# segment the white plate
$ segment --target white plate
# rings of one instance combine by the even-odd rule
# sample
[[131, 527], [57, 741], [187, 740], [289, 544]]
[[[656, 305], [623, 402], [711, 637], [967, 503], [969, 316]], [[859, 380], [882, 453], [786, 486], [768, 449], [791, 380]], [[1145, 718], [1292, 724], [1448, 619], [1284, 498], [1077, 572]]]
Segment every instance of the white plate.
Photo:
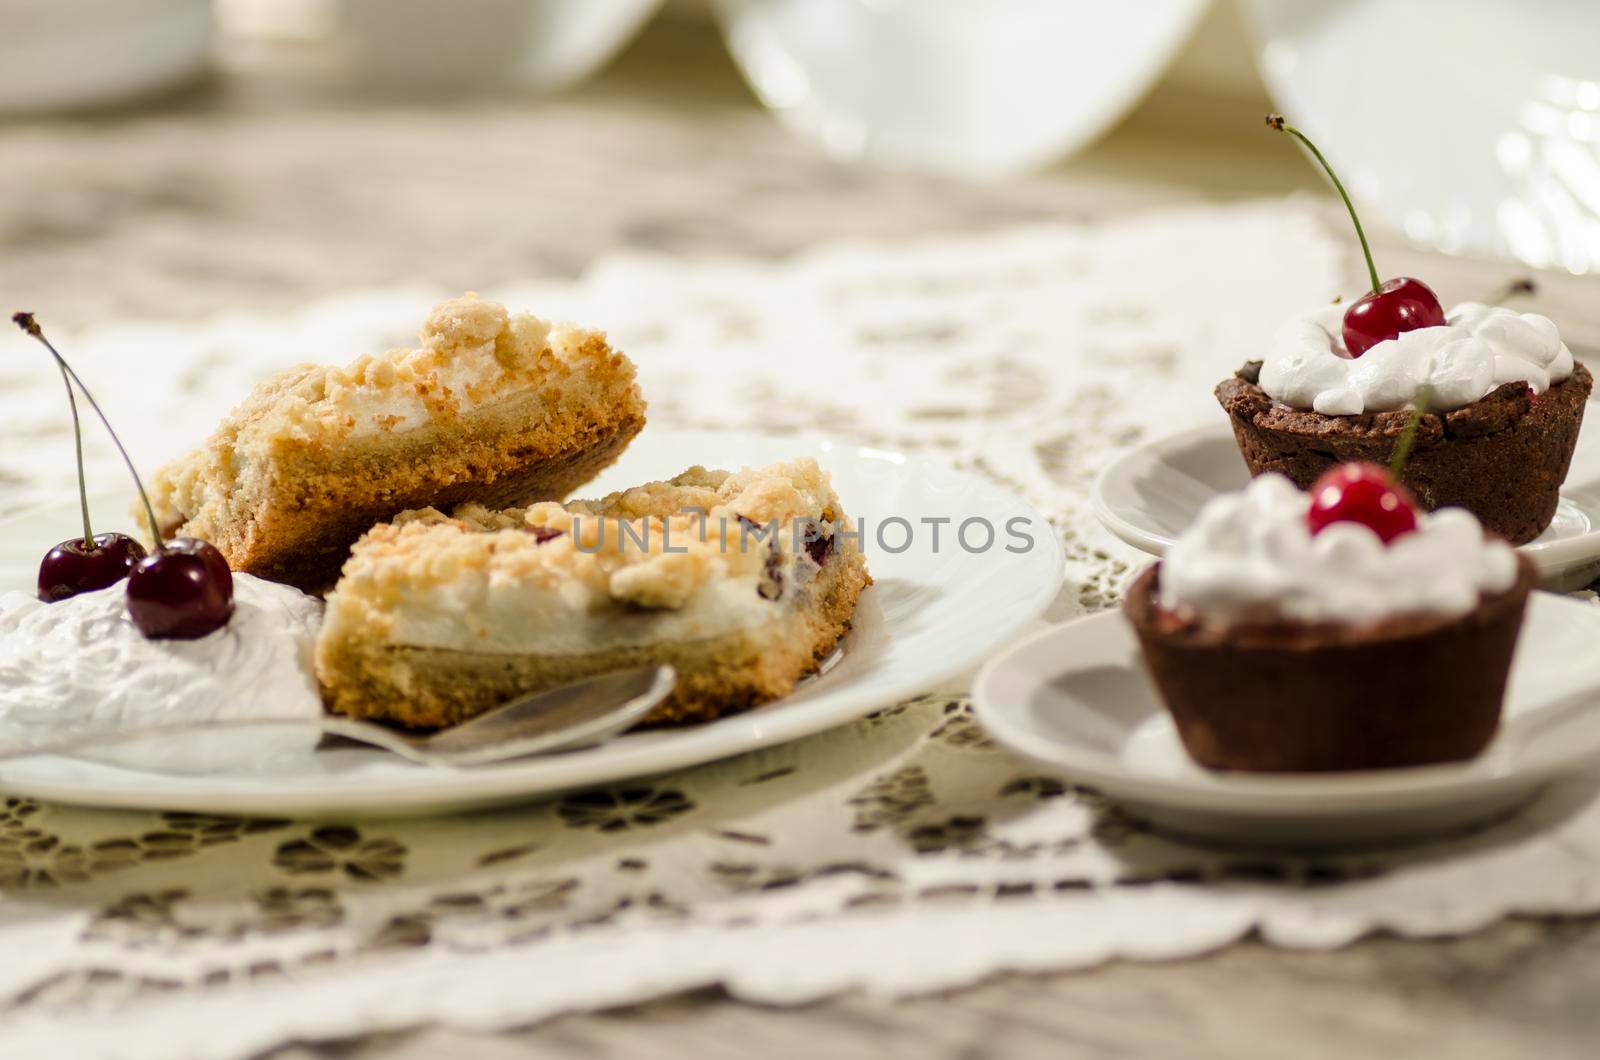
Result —
[[[1250, 479], [1228, 423], [1225, 419], [1145, 444], [1123, 455], [1104, 469], [1091, 489], [1095, 514], [1112, 533], [1135, 547], [1159, 557], [1192, 522], [1203, 504], [1216, 494], [1242, 489]], [[1600, 575], [1600, 423], [1600, 409], [1586, 415], [1552, 526], [1520, 549], [1534, 563], [1547, 587], [1562, 589], [1582, 588]]]
[[[867, 557], [876, 584], [864, 594], [839, 663], [783, 701], [706, 725], [629, 734], [600, 748], [498, 765], [452, 770], [414, 766], [386, 753], [360, 749], [322, 751], [252, 775], [182, 776], [132, 770], [78, 759], [43, 757], [0, 765], [0, 790], [64, 803], [266, 815], [388, 816], [449, 811], [504, 803], [699, 764], [823, 731], [888, 706], [975, 666], [1043, 611], [1060, 587], [1062, 558], [1058, 542], [1043, 517], [1000, 487], [925, 459], [824, 441], [716, 432], [667, 432], [650, 428], [636, 440], [619, 463], [581, 493], [590, 495], [674, 474], [693, 464], [739, 467], [814, 455], [829, 472], [851, 518], [865, 519]], [[77, 519], [68, 466], [62, 482], [63, 503], [0, 523], [0, 588], [30, 588], [39, 558], [50, 545], [72, 534]], [[886, 519], [950, 518], [952, 527], [971, 516], [985, 517], [1002, 529], [1010, 518], [1030, 520], [1035, 546], [1016, 554], [999, 547], [975, 554], [953, 546], [948, 527], [934, 550], [930, 534], [915, 534], [908, 549], [891, 553], [874, 542], [875, 528]], [[99, 505], [100, 527], [126, 526], [125, 501]], [[903, 533], [893, 526], [885, 533], [890, 548], [900, 547]]]
[[1600, 611], [1576, 600], [1540, 592], [1532, 596], [1515, 660], [1501, 732], [1485, 754], [1466, 764], [1339, 774], [1245, 774], [1208, 771], [1190, 761], [1139, 657], [1137, 639], [1120, 612], [1106, 612], [1045, 630], [1012, 647], [985, 666], [974, 684], [974, 710], [986, 730], [1002, 745], [1100, 790], [1161, 830], [1226, 842], [1304, 847], [1395, 841], [1441, 835], [1518, 809], [1554, 780], [1600, 759]]

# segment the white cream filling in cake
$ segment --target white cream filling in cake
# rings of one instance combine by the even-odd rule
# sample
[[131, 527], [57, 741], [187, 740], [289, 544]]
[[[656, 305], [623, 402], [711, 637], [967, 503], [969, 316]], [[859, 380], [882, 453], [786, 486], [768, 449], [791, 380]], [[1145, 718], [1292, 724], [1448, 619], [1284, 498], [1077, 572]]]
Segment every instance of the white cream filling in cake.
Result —
[[463, 416], [503, 401], [533, 382], [556, 383], [579, 391], [586, 385], [580, 376], [564, 382], [554, 378], [542, 380], [518, 377], [513, 367], [547, 349], [563, 363], [574, 363], [584, 342], [599, 333], [566, 325], [556, 326], [526, 313], [508, 317], [505, 330], [517, 339], [511, 346], [492, 338], [450, 348], [449, 356], [442, 359], [430, 349], [391, 352], [389, 365], [363, 372], [356, 366], [329, 376], [326, 386], [327, 413], [336, 421], [350, 422], [349, 438], [357, 439], [416, 430], [433, 422], [443, 412]]
[[391, 645], [485, 653], [574, 655], [669, 641], [696, 641], [760, 627], [792, 615], [823, 568], [806, 550], [807, 533], [828, 538], [839, 506], [825, 475], [811, 459], [733, 474], [692, 469], [670, 482], [653, 483], [594, 502], [548, 503], [496, 512], [467, 504], [451, 518], [431, 510], [404, 514], [370, 532], [355, 548], [329, 601], [323, 642], [376, 641]]
[[353, 440], [404, 433], [421, 428], [434, 421], [437, 408], [449, 407], [458, 415], [471, 414], [505, 393], [496, 386], [501, 373], [477, 361], [462, 359], [434, 367], [428, 373], [424, 388], [434, 397], [431, 405], [414, 386], [405, 388], [362, 382], [346, 385], [334, 384], [329, 386], [330, 413], [351, 421], [348, 437]]
[[567, 655], [657, 643], [702, 640], [762, 626], [790, 612], [794, 597], [792, 591], [773, 601], [759, 595], [759, 578], [740, 577], [706, 586], [680, 608], [664, 611], [635, 611], [607, 600], [592, 601], [583, 587], [570, 583], [555, 591], [531, 590], [510, 582], [458, 583], [412, 594], [391, 611], [387, 641], [399, 645], [482, 653]]

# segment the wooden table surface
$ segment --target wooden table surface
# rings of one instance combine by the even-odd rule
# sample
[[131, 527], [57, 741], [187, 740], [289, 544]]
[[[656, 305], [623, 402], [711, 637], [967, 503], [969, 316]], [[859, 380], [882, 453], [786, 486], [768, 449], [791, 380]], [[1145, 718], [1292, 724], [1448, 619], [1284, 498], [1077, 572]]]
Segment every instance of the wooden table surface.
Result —
[[[1051, 218], [1091, 219], [1157, 205], [1325, 190], [1314, 170], [1258, 125], [1265, 98], [1216, 102], [1161, 89], [1116, 132], [1071, 163], [1023, 180], [981, 184], [839, 167], [784, 133], [750, 96], [707, 26], [689, 19], [660, 20], [602, 77], [555, 101], [472, 94], [443, 101], [399, 97], [352, 84], [328, 55], [313, 49], [235, 49], [223, 75], [152, 107], [85, 118], [0, 125], [0, 287], [10, 305], [34, 309], [66, 329], [115, 317], [190, 317], [222, 309], [286, 307], [337, 289], [419, 281], [468, 290], [542, 274], [575, 274], [597, 255], [616, 248], [778, 255], [830, 237], [897, 237]], [[514, 1057], [679, 1056], [1157, 1057], [1434, 1056], [1506, 1058], [1600, 1056], [1600, 922], [1517, 919], [1460, 940], [1418, 942], [1379, 937], [1333, 953], [1284, 952], [1250, 941], [1210, 957], [1162, 965], [1119, 964], [1076, 975], [1004, 978], [950, 995], [898, 1003], [851, 996], [795, 1010], [760, 1010], [707, 991], [616, 1012], [572, 1016], [502, 1036], [427, 1030], [276, 1050], [271, 1060], [392, 1057], [497, 1060]], [[1448, 299], [1487, 293], [1518, 270], [1415, 254], [1380, 238], [1383, 271], [1425, 273]], [[1596, 280], [1542, 279], [1541, 301], [1584, 346], [1600, 346], [1600, 315], [1589, 308]]]

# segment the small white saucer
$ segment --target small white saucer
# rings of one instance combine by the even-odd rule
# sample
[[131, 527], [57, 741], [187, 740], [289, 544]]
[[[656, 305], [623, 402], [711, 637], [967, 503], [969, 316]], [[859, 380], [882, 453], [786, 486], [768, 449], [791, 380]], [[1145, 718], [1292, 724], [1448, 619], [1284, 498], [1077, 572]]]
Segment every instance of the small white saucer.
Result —
[[[1204, 503], [1216, 494], [1241, 489], [1250, 477], [1225, 419], [1158, 440], [1130, 451], [1106, 467], [1093, 485], [1092, 501], [1096, 515], [1111, 532], [1136, 548], [1160, 556], [1193, 520]], [[1600, 576], [1600, 423], [1599, 409], [1585, 417], [1554, 521], [1540, 537], [1521, 547], [1538, 569], [1547, 587], [1563, 589], [1581, 588]]]
[[1225, 843], [1303, 848], [1399, 842], [1435, 838], [1517, 811], [1554, 780], [1600, 759], [1600, 608], [1540, 591], [1530, 601], [1508, 692], [1501, 732], [1485, 754], [1465, 764], [1337, 774], [1244, 774], [1206, 770], [1190, 761], [1143, 667], [1134, 633], [1119, 611], [1101, 613], [1045, 630], [1017, 644], [987, 664], [974, 682], [974, 710], [983, 727], [1002, 745], [1104, 793], [1159, 830]]

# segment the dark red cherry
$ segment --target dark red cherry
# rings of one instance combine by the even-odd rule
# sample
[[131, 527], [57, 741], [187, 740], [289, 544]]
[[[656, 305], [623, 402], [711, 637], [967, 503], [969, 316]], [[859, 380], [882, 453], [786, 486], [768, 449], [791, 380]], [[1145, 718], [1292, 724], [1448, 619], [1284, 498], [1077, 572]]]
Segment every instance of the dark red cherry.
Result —
[[1394, 338], [1403, 332], [1446, 324], [1445, 314], [1437, 296], [1429, 286], [1416, 278], [1400, 277], [1387, 280], [1374, 292], [1370, 292], [1351, 304], [1344, 315], [1343, 336], [1346, 347], [1352, 357], [1359, 357], [1379, 342]]
[[127, 576], [132, 567], [146, 556], [145, 550], [135, 539], [120, 533], [93, 534], [84, 469], [82, 432], [72, 373], [46, 340], [31, 313], [18, 313], [12, 318], [26, 332], [45, 344], [59, 362], [68, 398], [75, 444], [77, 480], [83, 531], [79, 537], [59, 543], [47, 553], [40, 565], [37, 583], [38, 598], [48, 603], [60, 601], [84, 592], [107, 588]]
[[531, 526], [526, 529], [534, 538], [535, 543], [541, 545], [562, 536], [564, 532], [554, 528], [545, 526]]
[[1416, 529], [1417, 504], [1409, 493], [1392, 478], [1387, 470], [1375, 464], [1351, 462], [1339, 465], [1323, 474], [1311, 487], [1307, 523], [1313, 536], [1335, 522], [1355, 522], [1367, 526], [1386, 544], [1395, 538]]
[[94, 536], [91, 548], [85, 549], [83, 538], [76, 538], [61, 542], [47, 553], [40, 565], [38, 579], [38, 596], [44, 602], [55, 602], [86, 592], [106, 588], [127, 577], [132, 568], [146, 556], [146, 550], [134, 539], [121, 533], [105, 533]]
[[127, 602], [130, 617], [148, 639], [197, 639], [227, 624], [233, 608], [233, 581], [229, 567], [219, 551], [209, 543], [191, 538], [179, 538], [167, 543], [164, 549], [139, 562], [128, 577]]
[[[157, 546], [155, 554], [139, 559], [128, 573], [126, 600], [131, 619], [147, 638], [194, 639], [225, 626], [233, 609], [233, 579], [226, 560], [214, 546], [193, 538], [180, 538]], [[104, 425], [133, 480], [152, 531], [159, 524], [152, 504], [129, 454], [90, 391], [45, 335], [31, 312], [14, 313], [13, 322], [45, 348], [57, 364], [67, 386], [76, 435], [79, 421], [72, 387], [78, 389]], [[91, 534], [82, 467], [81, 437], [79, 433], [79, 481], [86, 538]]]
[[168, 541], [165, 547], [170, 551], [199, 556], [214, 579], [224, 587], [231, 602], [233, 592], [233, 581], [231, 569], [226, 559], [216, 547], [201, 539], [182, 537]]

